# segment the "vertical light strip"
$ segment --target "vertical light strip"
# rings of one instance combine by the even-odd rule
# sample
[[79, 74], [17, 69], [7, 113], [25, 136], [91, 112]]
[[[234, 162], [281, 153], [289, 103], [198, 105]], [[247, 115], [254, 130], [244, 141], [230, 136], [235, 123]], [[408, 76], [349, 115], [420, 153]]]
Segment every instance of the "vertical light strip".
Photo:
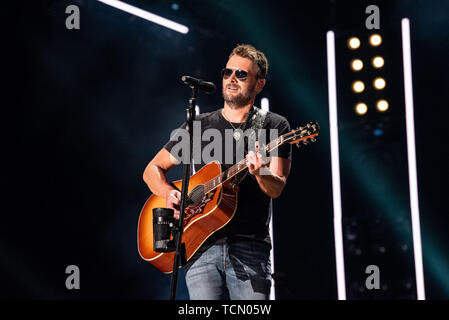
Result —
[[265, 97], [264, 96], [261, 100], [261, 109], [265, 111], [269, 111], [269, 99]]
[[149, 12], [120, 1], [116, 0], [97, 0], [106, 4], [121, 10], [142, 18], [160, 25], [165, 27], [179, 32], [184, 34], [188, 34], [189, 28], [183, 25], [170, 20]]
[[[273, 217], [272, 202], [272, 198], [270, 201], [270, 216], [269, 231], [271, 236], [272, 248], [271, 253], [270, 251], [271, 270], [272, 274], [274, 274], [274, 247], [273, 236], [274, 238], [273, 229]], [[269, 111], [269, 99], [265, 97], [261, 99], [261, 109], [265, 111]], [[271, 286], [269, 299], [271, 300], [275, 300], [275, 289], [274, 285], [275, 285], [273, 278], [272, 280], [272, 284]]]
[[[196, 173], [194, 161], [194, 157], [192, 157], [191, 171], [191, 175], [195, 174]], [[200, 113], [200, 107], [197, 105], [195, 105], [195, 116], [198, 116]]]
[[334, 232], [335, 244], [336, 266], [338, 298], [340, 300], [346, 300], [345, 272], [344, 267], [343, 239], [342, 228], [342, 214], [341, 201], [340, 178], [339, 152], [338, 135], [337, 98], [336, 77], [335, 54], [335, 35], [333, 31], [327, 31], [327, 56], [328, 78], [328, 89], [329, 111], [330, 133], [331, 158], [332, 176], [333, 201], [334, 221]]
[[414, 118], [413, 90], [412, 83], [411, 49], [410, 40], [410, 24], [409, 19], [405, 18], [401, 20], [402, 34], [402, 44], [404, 80], [405, 102], [406, 123], [407, 141], [408, 166], [409, 174], [409, 185], [412, 227], [414, 253], [417, 296], [418, 300], [425, 300], [425, 293], [423, 267], [421, 238], [418, 195], [416, 158], [415, 141]]

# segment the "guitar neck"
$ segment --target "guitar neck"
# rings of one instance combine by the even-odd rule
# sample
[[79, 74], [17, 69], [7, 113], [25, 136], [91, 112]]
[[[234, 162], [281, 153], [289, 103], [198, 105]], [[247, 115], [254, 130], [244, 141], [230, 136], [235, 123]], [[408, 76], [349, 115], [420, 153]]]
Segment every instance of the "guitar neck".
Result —
[[[204, 192], [207, 193], [213, 190], [221, 184], [228, 181], [233, 177], [247, 168], [246, 159], [243, 159], [217, 176], [211, 180], [205, 183], [204, 188]], [[283, 136], [281, 136], [276, 139], [272, 141], [265, 146], [266, 152], [268, 153], [279, 146], [283, 143]]]
[[205, 183], [204, 188], [204, 192], [207, 193], [213, 190], [220, 185], [228, 181], [233, 177], [247, 168], [247, 164], [245, 159], [242, 160], [226, 170], [211, 180]]
[[[261, 148], [269, 155], [273, 150], [287, 143], [295, 144], [299, 147], [302, 143], [303, 146], [309, 143], [308, 139], [309, 140], [315, 143], [315, 139], [318, 135], [319, 129], [319, 124], [316, 122], [309, 122], [305, 127], [300, 127], [282, 135], [272, 141], [266, 145]], [[246, 159], [243, 159], [211, 180], [204, 184], [204, 192], [207, 193], [213, 190], [219, 186], [247, 168], [247, 164]]]

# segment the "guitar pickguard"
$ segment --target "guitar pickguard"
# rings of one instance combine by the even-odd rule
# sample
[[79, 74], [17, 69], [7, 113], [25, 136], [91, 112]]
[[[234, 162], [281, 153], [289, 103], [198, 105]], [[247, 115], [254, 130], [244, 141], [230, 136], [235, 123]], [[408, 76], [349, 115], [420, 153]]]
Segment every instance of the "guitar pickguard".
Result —
[[201, 202], [194, 206], [189, 206], [185, 209], [184, 213], [184, 217], [183, 226], [184, 227], [188, 224], [193, 217], [199, 214], [203, 213], [205, 207], [207, 203], [211, 201], [213, 198], [217, 189], [215, 189], [204, 195], [201, 201]]

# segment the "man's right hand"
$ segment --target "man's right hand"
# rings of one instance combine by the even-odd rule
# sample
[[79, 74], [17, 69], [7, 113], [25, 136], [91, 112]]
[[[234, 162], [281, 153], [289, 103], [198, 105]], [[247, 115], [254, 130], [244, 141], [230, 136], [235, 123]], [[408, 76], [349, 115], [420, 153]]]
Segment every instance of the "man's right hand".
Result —
[[168, 191], [165, 198], [166, 198], [166, 207], [169, 208], [174, 209], [174, 218], [179, 219], [180, 212], [179, 210], [180, 208], [181, 192], [178, 190], [173, 189], [173, 190]]

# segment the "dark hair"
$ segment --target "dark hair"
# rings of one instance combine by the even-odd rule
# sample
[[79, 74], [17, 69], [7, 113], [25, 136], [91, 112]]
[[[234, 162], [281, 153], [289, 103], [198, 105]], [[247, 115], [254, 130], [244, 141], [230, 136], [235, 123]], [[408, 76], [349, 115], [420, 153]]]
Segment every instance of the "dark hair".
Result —
[[237, 55], [241, 57], [250, 59], [257, 65], [258, 69], [257, 77], [262, 78], [266, 78], [268, 70], [268, 62], [266, 57], [265, 57], [264, 53], [258, 50], [254, 46], [247, 44], [241, 44], [234, 48], [229, 57], [230, 59], [233, 55]]

